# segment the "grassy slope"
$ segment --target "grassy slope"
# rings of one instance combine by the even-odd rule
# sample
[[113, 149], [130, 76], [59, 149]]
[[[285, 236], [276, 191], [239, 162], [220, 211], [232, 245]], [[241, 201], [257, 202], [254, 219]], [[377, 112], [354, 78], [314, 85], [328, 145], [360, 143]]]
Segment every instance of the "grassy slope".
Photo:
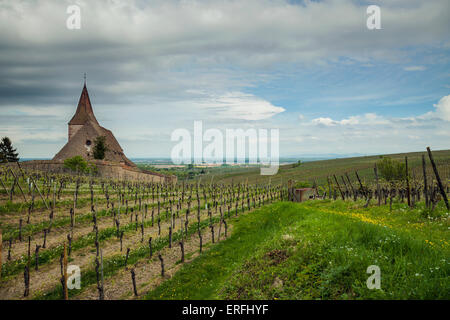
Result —
[[[423, 210], [419, 208], [410, 212], [406, 210], [404, 204], [395, 204], [391, 214], [386, 206], [364, 209], [360, 203], [330, 202], [326, 200], [299, 204], [282, 202], [266, 207], [234, 220], [233, 234], [226, 240], [213, 246], [210, 250], [183, 267], [175, 276], [147, 295], [147, 299], [352, 299], [364, 298], [399, 299], [450, 299], [450, 252], [448, 231], [449, 219], [443, 207], [437, 208], [440, 215], [437, 219], [426, 218]], [[376, 264], [381, 268], [381, 290], [368, 290], [366, 284], [368, 266]]]
[[[267, 183], [270, 179], [272, 183], [279, 184], [282, 180], [284, 184], [290, 179], [312, 181], [316, 179], [319, 184], [326, 184], [326, 177], [333, 174], [338, 176], [348, 172], [352, 181], [357, 181], [353, 171], [357, 170], [362, 179], [367, 179], [371, 181], [374, 179], [373, 167], [375, 162], [379, 160], [381, 156], [367, 156], [365, 157], [358, 157], [306, 162], [297, 168], [290, 165], [285, 165], [281, 166], [277, 175], [271, 176], [260, 176], [260, 169], [254, 168], [245, 169], [240, 168], [230, 173], [230, 168], [223, 174], [213, 171], [209, 174], [201, 176], [202, 181], [210, 181], [213, 175], [215, 182], [234, 183], [247, 181], [251, 184], [257, 183]], [[425, 155], [429, 172], [429, 176], [433, 176], [431, 166], [426, 152], [413, 152], [409, 153], [393, 154], [387, 155], [393, 159], [404, 161], [404, 157], [408, 155], [408, 162], [409, 166], [415, 173], [416, 177], [421, 176], [421, 156]], [[440, 151], [433, 151], [434, 158], [440, 169], [442, 178], [449, 178], [450, 170], [450, 150], [444, 150]]]

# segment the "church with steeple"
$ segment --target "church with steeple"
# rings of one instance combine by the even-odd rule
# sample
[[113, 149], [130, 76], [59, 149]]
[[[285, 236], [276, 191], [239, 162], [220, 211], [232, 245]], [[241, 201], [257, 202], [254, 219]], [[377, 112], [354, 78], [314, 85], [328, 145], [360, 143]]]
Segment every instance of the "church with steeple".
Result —
[[135, 164], [126, 157], [123, 150], [111, 131], [101, 126], [95, 117], [85, 81], [81, 94], [76, 111], [74, 115], [68, 124], [68, 140], [66, 144], [55, 156], [52, 160], [64, 160], [79, 155], [88, 160], [94, 160], [93, 152], [94, 142], [99, 136], [104, 136], [107, 149], [104, 160], [111, 162], [121, 163], [134, 168]]
[[[21, 167], [35, 171], [42, 171], [55, 173], [72, 174], [74, 173], [64, 165], [64, 160], [77, 156], [81, 156], [86, 160], [95, 165], [97, 169], [96, 175], [103, 178], [107, 178], [125, 181], [137, 181], [155, 183], [176, 183], [178, 177], [171, 175], [166, 175], [159, 173], [140, 169], [130, 160], [126, 157], [122, 148], [111, 131], [101, 126], [95, 117], [85, 80], [75, 113], [68, 123], [68, 141], [52, 160], [33, 160], [21, 162]], [[104, 159], [100, 160], [94, 158], [94, 148], [95, 140], [102, 135], [105, 139], [106, 150]]]

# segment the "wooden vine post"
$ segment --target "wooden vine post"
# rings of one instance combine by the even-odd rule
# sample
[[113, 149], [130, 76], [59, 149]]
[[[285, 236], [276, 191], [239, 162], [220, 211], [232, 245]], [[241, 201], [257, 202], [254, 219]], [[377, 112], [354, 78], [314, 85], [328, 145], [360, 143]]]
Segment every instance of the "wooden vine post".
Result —
[[127, 268], [128, 259], [130, 251], [130, 249], [128, 246], [125, 259], [125, 268]]
[[329, 192], [328, 197], [330, 199], [332, 198], [331, 185], [330, 180], [328, 175], [327, 178], [328, 188]]
[[427, 151], [430, 159], [431, 164], [437, 180], [439, 189], [446, 205], [447, 210], [450, 210], [448, 199], [441, 180], [435, 163], [431, 152], [430, 147], [427, 147]]
[[426, 209], [427, 208], [429, 207], [428, 190], [427, 182], [426, 167], [425, 155], [422, 155], [422, 167], [423, 171], [424, 187], [425, 205]]
[[10, 238], [9, 241], [8, 252], [7, 256], [7, 260], [9, 261], [11, 260], [11, 256], [12, 242], [12, 238]]
[[356, 200], [356, 193], [351, 182], [349, 177], [347, 173], [345, 173], [345, 175], [350, 186], [352, 194], [353, 194], [354, 200], [355, 202]]
[[360, 178], [357, 171], [355, 169], [355, 174], [359, 183], [361, 191], [366, 198], [367, 196], [363, 186]]
[[31, 241], [31, 236], [29, 236], [28, 239], [28, 256], [27, 263], [25, 267], [24, 276], [24, 285], [25, 283], [24, 297], [28, 297], [29, 296], [30, 274], [30, 265], [31, 255], [30, 251]]
[[164, 262], [162, 257], [160, 253], [158, 256], [158, 257], [160, 261], [161, 265], [161, 277], [164, 277]]
[[103, 263], [103, 257], [102, 250], [100, 250], [100, 271], [101, 281], [101, 285], [102, 301], [104, 298], [104, 280]]
[[22, 226], [23, 222], [22, 218], [20, 218], [19, 223], [19, 236], [18, 234], [19, 241], [22, 241]]
[[225, 238], [227, 238], [227, 229], [228, 227], [226, 222], [224, 218], [223, 221], [225, 229]]
[[347, 199], [349, 194], [349, 190], [348, 188], [345, 180], [343, 176], [341, 174], [341, 178], [343, 183], [345, 187], [346, 193], [345, 191], [346, 197]]
[[41, 246], [36, 244], [35, 253], [35, 270], [38, 271], [39, 261], [39, 251], [41, 247]]
[[132, 282], [134, 295], [137, 296], [138, 296], [135, 277], [135, 271], [133, 267], [131, 270], [131, 272]]
[[212, 239], [212, 243], [215, 243], [214, 236], [214, 226], [212, 225], [210, 225], [211, 235]]
[[[33, 183], [34, 187], [38, 192], [39, 196], [40, 194], [41, 199], [45, 205], [47, 209], [47, 210], [51, 210], [50, 209], [47, 203], [41, 193], [32, 175], [30, 175], [30, 177]], [[19, 162], [17, 162], [18, 165], [21, 170]]]
[[411, 207], [411, 196], [410, 187], [409, 178], [408, 161], [407, 156], [405, 156], [405, 168], [406, 174], [407, 192], [407, 196], [408, 206]]
[[293, 201], [293, 199], [294, 201], [293, 196], [292, 181], [293, 180], [288, 180], [288, 201]]
[[185, 260], [184, 255], [184, 245], [183, 241], [180, 241], [179, 243], [181, 251], [181, 261], [183, 264]]
[[30, 281], [29, 270], [29, 262], [26, 266], [25, 264], [24, 277], [24, 286], [25, 284], [24, 297], [30, 296], [29, 295], [29, 285]]
[[149, 253], [151, 259], [153, 255], [152, 244], [152, 237], [150, 237], [148, 242], [149, 246]]
[[0, 229], [0, 279], [1, 279], [2, 263], [2, 232]]
[[68, 266], [67, 253], [66, 243], [64, 243], [64, 250], [63, 265], [63, 269], [64, 287], [64, 300], [68, 300], [68, 291], [67, 282], [68, 278], [67, 269]]
[[[17, 180], [17, 185], [19, 189], [20, 190], [25, 202], [27, 202], [27, 200], [23, 191], [19, 183], [19, 179], [18, 178], [11, 169], [9, 169], [15, 179], [15, 183]], [[16, 184], [13, 183], [12, 191], [14, 189], [14, 185]], [[12, 194], [11, 195], [12, 197]]]
[[335, 175], [333, 173], [333, 176], [339, 191], [341, 195], [343, 201], [344, 200], [345, 202], [345, 199], [343, 191], [341, 189], [337, 179]]
[[375, 163], [374, 170], [375, 175], [376, 179], [377, 189], [378, 203], [378, 205], [379, 207], [381, 203], [381, 199], [380, 188], [378, 175], [377, 166]]

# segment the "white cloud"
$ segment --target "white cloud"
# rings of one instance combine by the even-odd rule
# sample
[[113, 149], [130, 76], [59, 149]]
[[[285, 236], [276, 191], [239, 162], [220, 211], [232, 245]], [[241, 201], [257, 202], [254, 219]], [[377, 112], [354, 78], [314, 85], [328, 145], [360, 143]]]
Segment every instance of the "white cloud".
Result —
[[426, 70], [426, 67], [422, 66], [409, 66], [407, 67], [403, 67], [404, 71], [422, 71]]
[[319, 118], [313, 119], [312, 122], [313, 124], [325, 126], [333, 126], [338, 124], [338, 122], [328, 117], [321, 117]]
[[320, 117], [312, 120], [312, 124], [322, 126], [335, 126], [339, 125], [343, 126], [362, 125], [379, 125], [388, 124], [391, 122], [385, 118], [374, 113], [367, 113], [363, 115], [350, 116], [341, 120], [334, 120], [329, 117]]
[[365, 95], [342, 96], [322, 97], [316, 98], [311, 101], [336, 102], [350, 102], [357, 101], [355, 102], [362, 101], [374, 100], [382, 98], [385, 96], [378, 94], [369, 94]]
[[[448, 140], [450, 133], [448, 126], [450, 119], [450, 95], [443, 97], [434, 105], [435, 109], [424, 114], [412, 117], [392, 117], [384, 116], [373, 113], [351, 116], [340, 120], [329, 117], [320, 117], [304, 123], [294, 129], [289, 128], [284, 134], [295, 136], [289, 142], [296, 147], [294, 148], [287, 144], [281, 146], [287, 154], [290, 149], [291, 154], [312, 153], [319, 153], [325, 150], [330, 153], [357, 153], [368, 154], [405, 152], [415, 150], [419, 151], [430, 145], [434, 149], [448, 149]], [[314, 132], [314, 138], [320, 139], [322, 144], [318, 145], [313, 142], [312, 132]]]
[[359, 124], [359, 117], [355, 116], [351, 116], [353, 117], [349, 117], [348, 119], [344, 119], [340, 121], [341, 124], [346, 125], [352, 125]]
[[52, 143], [64, 141], [68, 137], [66, 132], [59, 131], [54, 128], [47, 128], [47, 130], [41, 129], [37, 123], [35, 126], [27, 126], [25, 130], [22, 126], [18, 125], [13, 125], [3, 126], [0, 131], [0, 136], [8, 136], [12, 139], [14, 143], [33, 142], [40, 142], [44, 141], [47, 143]]
[[14, 111], [24, 115], [33, 116], [52, 117], [56, 117], [62, 119], [66, 116], [67, 116], [67, 109], [62, 106], [46, 106], [48, 107], [38, 106], [34, 107], [28, 106], [18, 106], [13, 108]]
[[437, 104], [433, 104], [436, 109], [436, 114], [442, 119], [448, 121], [450, 121], [450, 95], [449, 95], [442, 97]]
[[239, 92], [229, 92], [219, 96], [213, 96], [209, 97], [200, 103], [199, 105], [204, 108], [214, 110], [220, 118], [246, 120], [260, 120], [270, 118], [277, 114], [285, 111], [285, 109], [281, 107], [275, 106], [270, 102], [250, 94]]

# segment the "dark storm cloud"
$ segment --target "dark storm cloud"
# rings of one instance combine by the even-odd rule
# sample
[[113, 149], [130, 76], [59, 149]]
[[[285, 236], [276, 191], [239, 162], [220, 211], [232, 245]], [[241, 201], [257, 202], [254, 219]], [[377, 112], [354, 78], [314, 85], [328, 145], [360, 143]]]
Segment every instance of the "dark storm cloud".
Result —
[[[38, 104], [70, 104], [78, 93], [84, 71], [88, 73], [88, 80], [101, 103], [131, 103], [151, 97], [158, 99], [186, 99], [186, 89], [201, 87], [206, 90], [229, 89], [234, 83], [226, 76], [211, 75], [208, 80], [218, 81], [218, 88], [210, 81], [196, 83], [196, 76], [208, 69], [222, 65], [226, 68], [231, 64], [256, 68], [280, 62], [297, 61], [315, 61], [342, 56], [364, 59], [373, 58], [400, 59], [397, 49], [405, 45], [430, 43], [429, 33], [439, 42], [442, 37], [447, 38], [449, 13], [442, 9], [449, 6], [445, 1], [435, 1], [425, 4], [415, 1], [399, 1], [389, 7], [390, 2], [382, 2], [384, 22], [389, 31], [376, 39], [368, 39], [366, 34], [364, 8], [345, 1], [330, 1], [287, 7], [283, 1], [250, 1], [243, 3], [235, 1], [188, 2], [168, 1], [103, 1], [87, 2], [82, 5], [82, 29], [69, 31], [65, 26], [66, 7], [73, 2], [49, 1], [6, 1], [0, 8], [2, 14], [0, 72], [0, 105], [21, 103]], [[116, 88], [125, 82], [127, 91]], [[235, 85], [238, 89], [242, 83], [238, 81]], [[395, 17], [397, 12], [404, 13]]]

